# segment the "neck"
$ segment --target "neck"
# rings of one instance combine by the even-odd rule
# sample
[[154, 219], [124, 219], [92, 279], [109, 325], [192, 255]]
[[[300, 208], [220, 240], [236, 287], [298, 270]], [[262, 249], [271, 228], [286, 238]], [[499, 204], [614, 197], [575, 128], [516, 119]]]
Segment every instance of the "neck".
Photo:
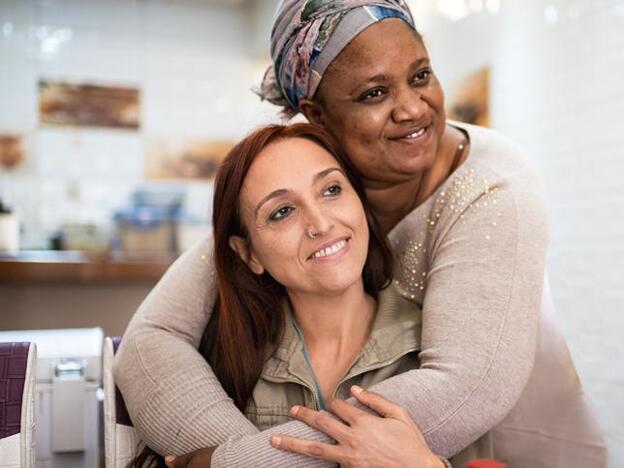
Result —
[[457, 165], [464, 161], [468, 154], [466, 149], [467, 140], [463, 132], [454, 127], [447, 125], [438, 147], [435, 159], [429, 167], [424, 168], [407, 181], [398, 183], [389, 183], [382, 186], [378, 184], [366, 184], [366, 195], [372, 209], [385, 235], [401, 220], [417, 207], [429, 198], [442, 183], [446, 180]]
[[416, 196], [419, 193], [423, 177], [422, 171], [414, 178], [402, 183], [395, 184], [391, 184], [381, 187], [366, 187], [366, 197], [377, 220], [384, 234], [387, 234], [395, 225], [415, 208]]
[[341, 293], [334, 295], [324, 295], [289, 292], [289, 296], [292, 306], [294, 316], [305, 338], [307, 347], [312, 351], [316, 349], [332, 350], [339, 355], [345, 350], [352, 348], [354, 344], [363, 345], [368, 336], [373, 319], [376, 305], [375, 300], [364, 292], [362, 281], [360, 281]]

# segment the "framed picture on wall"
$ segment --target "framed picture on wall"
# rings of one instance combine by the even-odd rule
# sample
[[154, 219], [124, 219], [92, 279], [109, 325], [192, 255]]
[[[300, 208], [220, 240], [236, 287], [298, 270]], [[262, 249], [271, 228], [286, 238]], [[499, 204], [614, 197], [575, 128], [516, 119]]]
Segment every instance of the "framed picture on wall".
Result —
[[489, 127], [489, 67], [484, 67], [466, 75], [460, 80], [457, 86], [453, 87], [449, 95], [447, 114], [449, 118], [471, 124]]
[[145, 175], [147, 179], [213, 179], [220, 163], [235, 143], [234, 141], [213, 139], [189, 138], [150, 138], [145, 142], [144, 163]]
[[23, 142], [23, 136], [18, 133], [7, 133], [0, 131], [0, 170], [11, 170], [16, 168], [21, 164], [22, 164], [25, 158], [25, 152]]
[[39, 121], [42, 126], [78, 126], [138, 129], [140, 125], [139, 88], [112, 86], [105, 86], [93, 84], [74, 84], [57, 81], [39, 80]]

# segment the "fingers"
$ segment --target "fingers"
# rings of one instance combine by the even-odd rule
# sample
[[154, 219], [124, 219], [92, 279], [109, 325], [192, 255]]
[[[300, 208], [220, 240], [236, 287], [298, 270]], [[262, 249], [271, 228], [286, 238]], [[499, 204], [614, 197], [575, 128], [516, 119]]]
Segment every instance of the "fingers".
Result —
[[402, 407], [391, 402], [381, 395], [375, 392], [364, 390], [360, 387], [355, 385], [351, 387], [351, 393], [359, 402], [378, 413], [381, 416], [390, 418], [399, 419], [409, 418], [406, 411]]
[[370, 414], [341, 399], [334, 399], [330, 404], [329, 408], [333, 414], [334, 414], [351, 426], [363, 417], [370, 416]]
[[184, 468], [188, 465], [190, 458], [190, 453], [185, 455], [177, 456], [169, 455], [165, 457], [165, 463], [168, 468]]
[[338, 420], [326, 412], [313, 410], [302, 406], [292, 406], [290, 413], [293, 418], [303, 422], [314, 428], [318, 429], [337, 441], [343, 440], [348, 427], [342, 422]]
[[308, 456], [340, 464], [342, 459], [341, 455], [341, 451], [338, 446], [314, 441], [299, 439], [283, 435], [276, 435], [271, 438], [271, 443], [273, 447], [283, 450]]

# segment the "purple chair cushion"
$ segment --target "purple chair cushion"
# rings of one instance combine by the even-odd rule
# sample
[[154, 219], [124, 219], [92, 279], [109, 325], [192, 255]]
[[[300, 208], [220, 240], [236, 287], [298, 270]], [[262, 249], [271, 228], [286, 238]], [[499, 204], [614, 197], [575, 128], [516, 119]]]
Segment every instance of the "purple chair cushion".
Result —
[[30, 343], [24, 342], [11, 342], [9, 343], [0, 343], [0, 439], [5, 438], [20, 433], [23, 392], [24, 388], [27, 366], [28, 355]]
[[[115, 392], [116, 420], [118, 424], [120, 424], [132, 427], [133, 425], [129, 415], [122, 395], [118, 387], [115, 385]], [[121, 342], [122, 337], [116, 336], [111, 338], [115, 355], [117, 351]]]

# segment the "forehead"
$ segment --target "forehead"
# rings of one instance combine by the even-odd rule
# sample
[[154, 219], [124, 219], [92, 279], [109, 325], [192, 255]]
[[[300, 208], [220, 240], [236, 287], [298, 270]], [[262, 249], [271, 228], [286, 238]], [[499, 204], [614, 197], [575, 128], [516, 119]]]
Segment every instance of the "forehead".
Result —
[[262, 197], [273, 190], [284, 189], [293, 190], [312, 183], [314, 175], [330, 167], [339, 167], [338, 162], [330, 153], [318, 144], [304, 138], [289, 138], [271, 144], [260, 152], [251, 166], [243, 184], [243, 194], [253, 199]]
[[388, 73], [409, 65], [416, 60], [427, 56], [427, 51], [418, 34], [401, 19], [393, 18], [380, 21], [368, 27], [354, 38], [340, 53], [328, 68], [321, 82], [321, 86], [326, 82], [339, 78], [349, 80], [357, 79], [356, 75], [368, 75], [372, 76], [378, 73]]

